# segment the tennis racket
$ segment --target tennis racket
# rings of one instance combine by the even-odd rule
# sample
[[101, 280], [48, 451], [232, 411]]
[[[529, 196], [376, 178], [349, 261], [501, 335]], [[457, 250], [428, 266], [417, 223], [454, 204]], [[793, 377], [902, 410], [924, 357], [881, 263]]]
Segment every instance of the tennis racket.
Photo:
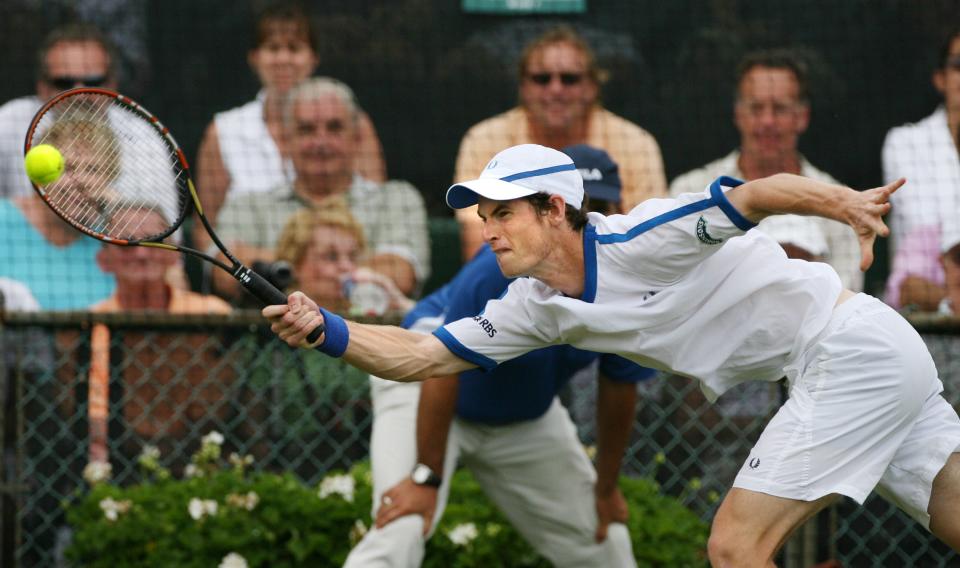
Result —
[[[228, 272], [249, 292], [266, 305], [286, 304], [288, 297], [267, 280], [239, 261], [222, 243], [203, 212], [185, 155], [166, 127], [152, 114], [130, 98], [110, 90], [98, 88], [76, 88], [61, 93], [51, 99], [34, 116], [26, 135], [24, 153], [40, 144], [50, 144], [62, 153], [66, 167], [60, 178], [43, 186], [33, 183], [34, 188], [47, 205], [61, 218], [84, 234], [113, 245], [154, 247], [193, 255]], [[205, 230], [230, 264], [194, 249], [179, 245], [175, 232], [194, 208]], [[314, 342], [324, 330], [322, 323], [308, 335], [308, 341]]]

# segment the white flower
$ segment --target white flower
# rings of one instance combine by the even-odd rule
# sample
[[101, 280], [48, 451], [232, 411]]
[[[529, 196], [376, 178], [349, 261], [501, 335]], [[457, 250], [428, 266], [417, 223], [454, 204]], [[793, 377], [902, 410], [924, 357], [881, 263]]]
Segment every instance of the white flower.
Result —
[[237, 508], [243, 508], [249, 511], [253, 510], [259, 502], [259, 497], [255, 492], [251, 491], [244, 495], [234, 494], [227, 495], [226, 499], [226, 503]]
[[86, 465], [82, 473], [83, 478], [90, 484], [93, 485], [109, 480], [112, 475], [112, 466], [109, 462], [99, 461], [93, 461]]
[[325, 498], [334, 493], [341, 495], [347, 502], [353, 502], [355, 487], [355, 481], [351, 475], [333, 475], [325, 477], [320, 484], [319, 493], [319, 498]]
[[185, 465], [183, 475], [187, 478], [193, 478], [202, 475], [202, 470], [192, 463]]
[[161, 455], [159, 448], [157, 446], [149, 445], [145, 445], [138, 459], [142, 460], [146, 459], [155, 460], [159, 459]]
[[254, 459], [252, 455], [241, 455], [235, 452], [232, 452], [228, 459], [231, 464], [235, 467], [242, 468], [250, 465], [253, 463]]
[[448, 536], [453, 543], [459, 546], [466, 546], [479, 535], [474, 523], [466, 523], [458, 525], [449, 531]]
[[131, 501], [127, 500], [117, 501], [110, 497], [107, 497], [99, 502], [99, 506], [103, 511], [106, 518], [110, 521], [116, 521], [120, 514], [128, 512], [132, 505]]
[[355, 546], [359, 542], [360, 542], [368, 531], [368, 527], [364, 524], [362, 520], [357, 519], [354, 524], [349, 533], [349, 537], [351, 544]]
[[200, 440], [203, 445], [212, 444], [217, 446], [221, 446], [224, 442], [224, 436], [216, 430], [212, 430]]
[[192, 498], [188, 505], [188, 514], [195, 520], [199, 520], [205, 516], [211, 516], [216, 514], [218, 509], [218, 505], [216, 501], [212, 500], [203, 500], [196, 498]]
[[217, 568], [248, 568], [248, 564], [244, 557], [234, 552], [231, 552], [225, 556]]

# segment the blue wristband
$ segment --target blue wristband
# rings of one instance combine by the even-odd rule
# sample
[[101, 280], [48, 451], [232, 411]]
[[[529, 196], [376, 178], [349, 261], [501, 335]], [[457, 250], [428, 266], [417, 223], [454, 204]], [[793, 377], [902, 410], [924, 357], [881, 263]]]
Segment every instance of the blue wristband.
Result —
[[318, 350], [332, 357], [341, 357], [346, 350], [349, 340], [349, 330], [344, 319], [320, 307], [320, 313], [324, 316], [325, 330], [325, 335], [324, 342], [317, 347]]

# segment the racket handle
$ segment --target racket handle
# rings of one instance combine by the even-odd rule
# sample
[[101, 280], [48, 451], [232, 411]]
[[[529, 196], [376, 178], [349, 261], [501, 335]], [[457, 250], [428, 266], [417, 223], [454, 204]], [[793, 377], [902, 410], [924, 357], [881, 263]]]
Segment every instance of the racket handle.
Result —
[[[247, 267], [244, 266], [233, 274], [244, 288], [266, 305], [285, 305], [288, 297], [265, 278]], [[311, 343], [315, 342], [325, 330], [325, 326], [321, 323], [306, 337], [307, 341]]]

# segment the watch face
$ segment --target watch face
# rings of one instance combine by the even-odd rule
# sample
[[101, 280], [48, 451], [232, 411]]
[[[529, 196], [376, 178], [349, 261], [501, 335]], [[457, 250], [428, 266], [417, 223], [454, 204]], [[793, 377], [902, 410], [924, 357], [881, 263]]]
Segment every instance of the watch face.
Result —
[[413, 471], [411, 476], [414, 482], [418, 484], [422, 484], [428, 480], [430, 472], [428, 468], [422, 465], [418, 465]]

